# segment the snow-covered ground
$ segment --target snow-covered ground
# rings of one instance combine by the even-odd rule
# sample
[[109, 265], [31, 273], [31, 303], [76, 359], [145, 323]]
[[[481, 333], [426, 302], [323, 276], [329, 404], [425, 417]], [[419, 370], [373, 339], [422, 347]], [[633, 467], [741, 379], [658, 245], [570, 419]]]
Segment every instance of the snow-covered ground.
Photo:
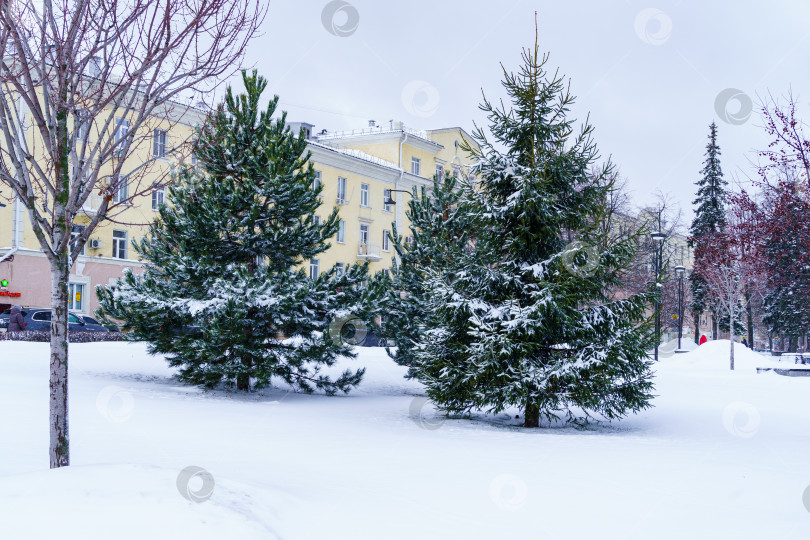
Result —
[[515, 414], [444, 421], [431, 416], [420, 389], [379, 349], [360, 349], [361, 356], [350, 364], [368, 366], [365, 384], [348, 396], [302, 395], [276, 389], [248, 396], [199, 390], [176, 383], [163, 359], [148, 357], [142, 344], [99, 343], [71, 345], [71, 468], [47, 471], [48, 415], [47, 344], [0, 342], [0, 539], [192, 538], [377, 539], [609, 538], [634, 539], [810, 539], [810, 378], [755, 373], [755, 368], [773, 361], [738, 346], [736, 372], [728, 372], [728, 341], [719, 341], [661, 359], [657, 373], [655, 408], [613, 424], [596, 425], [584, 430], [559, 426], [527, 431], [516, 426]]

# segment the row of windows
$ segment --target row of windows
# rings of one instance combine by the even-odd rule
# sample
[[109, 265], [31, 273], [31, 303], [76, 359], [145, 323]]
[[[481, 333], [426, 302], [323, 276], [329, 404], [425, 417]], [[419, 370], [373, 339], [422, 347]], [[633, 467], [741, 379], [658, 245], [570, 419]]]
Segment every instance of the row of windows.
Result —
[[[338, 175], [337, 182], [337, 204], [343, 205], [348, 203], [347, 194], [347, 179]], [[370, 208], [370, 183], [360, 183], [360, 206]], [[416, 175], [420, 175], [421, 165], [421, 160], [418, 158], [412, 158], [412, 173]], [[313, 189], [318, 189], [322, 183], [321, 171], [314, 171], [315, 175], [313, 182]], [[392, 212], [392, 205], [385, 203], [387, 197], [383, 196], [383, 210], [387, 212]], [[442, 165], [436, 165], [436, 175], [444, 176], [444, 169]]]
[[[421, 174], [421, 158], [412, 157], [411, 166], [411, 172], [413, 175], [420, 176]], [[439, 178], [443, 178], [445, 174], [444, 166], [438, 163], [435, 168], [435, 173]]]
[[[157, 211], [160, 205], [164, 203], [165, 199], [165, 187], [156, 187], [152, 189], [151, 200], [151, 209]], [[119, 187], [113, 195], [113, 203], [121, 203], [125, 201], [129, 198], [129, 183], [124, 179]]]
[[[370, 229], [368, 224], [360, 224], [360, 245], [368, 245], [370, 237]], [[319, 259], [310, 259], [310, 278], [315, 279], [320, 273], [320, 263]], [[382, 230], [382, 250], [386, 252], [390, 252], [390, 239], [388, 230]], [[341, 243], [345, 243], [345, 221], [340, 220], [337, 236], [337, 242]], [[337, 263], [339, 273], [346, 270], [346, 263]]]
[[[359, 230], [359, 238], [361, 244], [368, 244], [370, 240], [370, 225], [361, 222]], [[346, 243], [346, 223], [344, 220], [340, 220], [338, 224], [338, 229], [336, 237], [336, 241], [339, 243]], [[382, 247], [383, 251], [390, 251], [390, 247], [389, 230], [383, 230], [382, 243]], [[320, 221], [317, 215], [316, 223]]]
[[[347, 194], [347, 178], [339, 176], [337, 179], [337, 204], [343, 205], [348, 203]], [[360, 205], [363, 207], [370, 207], [370, 184], [366, 183], [361, 183], [360, 188]], [[313, 189], [318, 189], [322, 183], [321, 171], [315, 171], [315, 178], [313, 181]], [[391, 205], [385, 204], [385, 198], [383, 202], [383, 207], [386, 212], [391, 212]]]
[[[160, 158], [167, 156], [167, 146], [168, 134], [166, 130], [158, 129], [154, 129], [152, 134], [153, 144], [153, 157]], [[130, 128], [130, 120], [123, 118], [116, 118], [115, 143], [122, 143], [129, 132]], [[82, 123], [78, 133], [79, 138], [82, 139], [87, 135], [87, 123]]]
[[[127, 259], [128, 249], [128, 236], [127, 231], [121, 230], [113, 230], [112, 251], [112, 258]], [[76, 228], [71, 232], [72, 242], [80, 235], [81, 231]], [[86, 255], [87, 244], [86, 243], [79, 254], [80, 255]]]

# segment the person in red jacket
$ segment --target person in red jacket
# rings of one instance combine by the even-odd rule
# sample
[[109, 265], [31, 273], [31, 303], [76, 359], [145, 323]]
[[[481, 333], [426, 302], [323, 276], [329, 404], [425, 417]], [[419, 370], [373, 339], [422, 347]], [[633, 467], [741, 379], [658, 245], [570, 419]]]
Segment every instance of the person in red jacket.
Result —
[[23, 331], [25, 326], [24, 319], [22, 315], [20, 306], [13, 306], [10, 313], [9, 325], [7, 330], [9, 333], [14, 332], [19, 332]]
[[699, 343], [699, 345], [702, 345], [707, 342], [707, 338], [706, 335], [702, 335], [700, 338]]

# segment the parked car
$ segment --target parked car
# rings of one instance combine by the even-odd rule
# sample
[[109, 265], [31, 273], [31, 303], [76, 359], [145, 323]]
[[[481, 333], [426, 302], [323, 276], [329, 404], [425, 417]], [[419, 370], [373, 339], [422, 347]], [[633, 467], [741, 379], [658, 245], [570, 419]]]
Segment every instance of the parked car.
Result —
[[119, 332], [120, 330], [113, 325], [105, 325], [100, 322], [94, 318], [88, 315], [76, 314], [85, 324], [85, 328], [81, 331], [98, 331], [102, 332], [106, 331], [113, 332]]
[[[51, 308], [24, 307], [21, 311], [24, 321], [24, 331], [50, 331]], [[101, 325], [89, 325], [77, 315], [72, 313], [68, 313], [68, 332], [74, 332], [87, 331], [91, 332], [96, 331], [109, 331]], [[10, 315], [10, 309], [0, 314], [0, 327], [7, 331]]]
[[99, 331], [120, 332], [120, 329], [115, 325], [110, 323], [108, 324], [103, 324], [96, 319], [88, 315], [77, 314], [77, 316], [83, 320], [86, 323], [87, 327], [84, 331]]

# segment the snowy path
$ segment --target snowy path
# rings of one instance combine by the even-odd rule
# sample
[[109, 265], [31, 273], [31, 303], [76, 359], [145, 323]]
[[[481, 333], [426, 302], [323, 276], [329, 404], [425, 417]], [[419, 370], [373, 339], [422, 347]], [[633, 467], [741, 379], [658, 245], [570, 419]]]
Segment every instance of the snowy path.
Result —
[[[40, 516], [52, 515], [56, 500], [64, 504], [66, 525], [60, 538], [283, 538], [287, 539], [496, 538], [737, 538], [810, 539], [810, 512], [801, 499], [810, 482], [810, 379], [754, 373], [755, 354], [741, 350], [737, 373], [726, 371], [728, 342], [711, 343], [695, 352], [663, 359], [657, 376], [655, 408], [617, 423], [581, 430], [557, 427], [528, 431], [515, 427], [515, 416], [472, 420], [448, 420], [427, 430], [409, 417], [409, 408], [421, 389], [378, 349], [363, 349], [354, 364], [368, 366], [367, 382], [347, 397], [309, 396], [274, 390], [244, 398], [226, 393], [206, 393], [170, 381], [171, 371], [161, 359], [148, 357], [142, 344], [103, 343], [74, 345], [71, 349], [71, 435], [73, 468], [47, 472], [47, 344], [0, 342], [0, 539], [44, 538], [57, 527]], [[181, 498], [174, 483], [179, 471], [193, 465], [208, 469], [217, 483], [211, 500], [197, 504]]]

